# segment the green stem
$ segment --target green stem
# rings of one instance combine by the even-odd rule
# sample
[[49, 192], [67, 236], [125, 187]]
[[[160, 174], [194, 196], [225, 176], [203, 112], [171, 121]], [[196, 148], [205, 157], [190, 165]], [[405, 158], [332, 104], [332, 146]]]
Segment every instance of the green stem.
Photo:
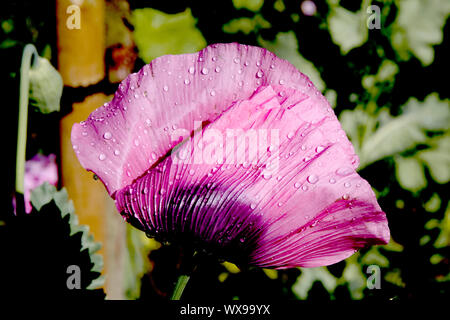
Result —
[[190, 276], [188, 275], [180, 275], [177, 281], [174, 291], [172, 295], [171, 300], [180, 300], [180, 299], [185, 288], [190, 278]]
[[29, 73], [31, 66], [32, 57], [34, 54], [34, 64], [37, 63], [39, 57], [35, 47], [31, 44], [27, 44], [24, 49], [22, 59], [20, 73], [20, 86], [19, 109], [18, 135], [17, 142], [16, 165], [16, 192], [24, 194], [24, 176], [26, 153], [27, 129], [28, 109], [29, 87]]

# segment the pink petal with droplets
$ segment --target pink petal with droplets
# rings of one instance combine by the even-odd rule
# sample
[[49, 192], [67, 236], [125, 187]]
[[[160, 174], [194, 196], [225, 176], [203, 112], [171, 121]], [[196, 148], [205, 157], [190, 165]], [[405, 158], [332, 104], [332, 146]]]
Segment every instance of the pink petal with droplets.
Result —
[[187, 238], [216, 248], [225, 256], [240, 262], [265, 267], [285, 268], [299, 266], [310, 267], [335, 263], [347, 257], [361, 247], [389, 242], [389, 231], [385, 215], [379, 207], [370, 185], [357, 174], [358, 158], [327, 101], [314, 87], [308, 79], [291, 65], [263, 49], [235, 44], [211, 46], [196, 54], [160, 57], [124, 81], [110, 104], [94, 111], [85, 123], [74, 126], [72, 133], [74, 148], [82, 165], [98, 175], [116, 201], [117, 207], [127, 220], [139, 228], [161, 239], [178, 240]]
[[[72, 144], [78, 147], [76, 154], [83, 167], [95, 173], [104, 183], [110, 195], [129, 184], [135, 179], [140, 176], [179, 142], [178, 137], [189, 135], [203, 121], [212, 121], [234, 102], [249, 98], [260, 85], [277, 84], [281, 81], [288, 87], [297, 88], [312, 96], [316, 90], [309, 80], [289, 63], [277, 57], [265, 49], [233, 43], [212, 45], [197, 53], [172, 56], [168, 55], [156, 59], [136, 73], [131, 75], [122, 82], [112, 101], [93, 112], [85, 122], [72, 126]], [[325, 105], [325, 100], [321, 95], [310, 99]], [[312, 115], [305, 113], [305, 119]]]

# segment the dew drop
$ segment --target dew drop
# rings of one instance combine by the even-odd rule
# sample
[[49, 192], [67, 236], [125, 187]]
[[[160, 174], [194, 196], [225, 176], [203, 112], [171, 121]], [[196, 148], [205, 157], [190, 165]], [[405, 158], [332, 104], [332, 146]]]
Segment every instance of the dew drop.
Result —
[[265, 73], [261, 70], [258, 70], [256, 74], [257, 79], [258, 78], [261, 78], [264, 74]]
[[347, 167], [343, 167], [341, 168], [340, 168], [336, 170], [336, 174], [340, 175], [341, 176], [347, 176], [352, 173], [353, 170], [351, 168]]
[[308, 190], [308, 186], [304, 185], [303, 184], [302, 189], [303, 191], [307, 191]]
[[167, 85], [166, 84], [163, 88], [163, 89], [166, 93], [169, 89]]
[[256, 204], [254, 203], [253, 202], [250, 206], [251, 209], [255, 209], [256, 208]]
[[189, 175], [193, 176], [191, 175], [194, 175], [195, 171], [192, 169], [190, 169], [189, 174]]
[[215, 72], [218, 73], [222, 70], [221, 69], [218, 65], [215, 69]]
[[210, 93], [211, 96], [215, 96], [216, 94], [217, 93], [213, 90], [211, 90]]
[[190, 67], [189, 67], [188, 71], [190, 74], [194, 74], [195, 70], [196, 69], [192, 66]]
[[273, 176], [269, 173], [263, 173], [262, 177], [266, 180], [268, 180]]
[[301, 183], [297, 182], [296, 182], [294, 185], [294, 187], [298, 189], [299, 187], [300, 189]]
[[295, 133], [292, 131], [288, 133], [287, 136], [288, 139], [292, 139], [294, 137]]
[[337, 181], [333, 178], [330, 178], [329, 181], [330, 184], [335, 184], [336, 182]]
[[117, 156], [121, 153], [120, 152], [117, 148], [115, 151], [114, 149], [114, 155]]
[[135, 146], [139, 146], [139, 141], [140, 140], [136, 139], [134, 141]]
[[189, 85], [190, 84], [190, 80], [189, 79], [185, 79], [184, 82], [185, 85]]
[[320, 146], [316, 147], [315, 151], [318, 153], [322, 152], [324, 149], [324, 147], [323, 146]]
[[155, 160], [156, 160], [157, 156], [155, 152], [152, 152], [151, 155], [152, 159]]
[[99, 160], [101, 160], [102, 161], [106, 159], [106, 155], [102, 153], [98, 156]]
[[342, 197], [342, 199], [347, 200], [349, 199], [349, 195], [348, 194], [344, 194]]
[[209, 70], [205, 67], [203, 68], [202, 68], [201, 72], [203, 75], [207, 75], [209, 72]]
[[313, 174], [307, 177], [307, 181], [312, 184], [318, 183], [317, 182], [319, 179], [317, 175]]
[[281, 202], [280, 202], [278, 203], [278, 207], [280, 207], [284, 204]]
[[279, 82], [280, 85], [282, 85], [286, 82], [282, 79], [280, 79]]
[[349, 182], [345, 182], [344, 185], [345, 188], [349, 188], [351, 185], [351, 183]]

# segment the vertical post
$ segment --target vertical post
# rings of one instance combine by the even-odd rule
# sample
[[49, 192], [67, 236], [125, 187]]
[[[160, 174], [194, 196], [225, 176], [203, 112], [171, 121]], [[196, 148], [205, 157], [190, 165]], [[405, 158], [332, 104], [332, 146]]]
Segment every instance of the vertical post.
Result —
[[[101, 92], [92, 93], [92, 90], [87, 90], [91, 92], [89, 96], [85, 96], [83, 102], [72, 102], [72, 112], [65, 116], [60, 122], [61, 154], [61, 177], [63, 186], [67, 189], [69, 196], [72, 200], [80, 223], [88, 225], [96, 241], [100, 241], [102, 245], [100, 252], [105, 263], [103, 273], [107, 273], [105, 287], [108, 298], [123, 298], [121, 288], [117, 288], [116, 281], [112, 286], [116, 286], [113, 291], [109, 290], [111, 278], [122, 277], [121, 268], [115, 267], [115, 263], [119, 264], [124, 245], [118, 241], [111, 241], [115, 236], [120, 237], [125, 231], [125, 226], [119, 215], [115, 212], [119, 221], [111, 218], [112, 214], [107, 211], [115, 211], [114, 203], [107, 193], [102, 183], [93, 179], [93, 174], [81, 167], [72, 148], [70, 136], [73, 123], [85, 120], [90, 113], [111, 99]], [[94, 85], [101, 81], [105, 78], [105, 0], [56, 0], [58, 62], [58, 68], [66, 87], [72, 87], [78, 101], [80, 100], [80, 95], [76, 92], [87, 92], [76, 88]], [[108, 229], [114, 229], [115, 235], [108, 234]], [[116, 228], [109, 228], [112, 222]], [[112, 252], [113, 256], [107, 256]]]

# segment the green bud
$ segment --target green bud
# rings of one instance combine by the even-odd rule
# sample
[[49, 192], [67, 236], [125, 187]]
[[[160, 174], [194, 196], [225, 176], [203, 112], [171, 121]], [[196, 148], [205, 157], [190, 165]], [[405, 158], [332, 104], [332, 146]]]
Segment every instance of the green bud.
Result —
[[63, 89], [63, 83], [61, 75], [59, 73], [46, 58], [39, 57], [35, 62], [29, 72], [30, 86], [30, 96], [31, 104], [39, 109], [44, 114], [60, 110], [60, 101]]

